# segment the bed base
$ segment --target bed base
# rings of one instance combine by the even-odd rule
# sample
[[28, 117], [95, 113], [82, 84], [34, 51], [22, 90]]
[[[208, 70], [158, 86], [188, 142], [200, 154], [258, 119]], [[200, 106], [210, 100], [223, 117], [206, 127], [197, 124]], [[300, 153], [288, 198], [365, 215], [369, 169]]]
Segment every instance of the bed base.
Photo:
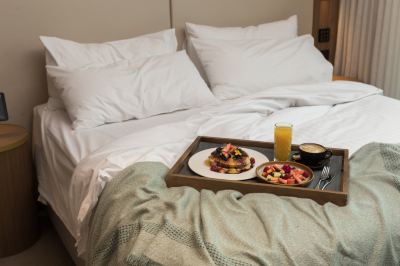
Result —
[[85, 266], [85, 260], [81, 259], [83, 258], [78, 257], [77, 251], [75, 247], [75, 240], [73, 236], [72, 236], [64, 225], [61, 220], [50, 207], [47, 207], [47, 211], [49, 215], [51, 221], [55, 229], [67, 251], [74, 262], [76, 266]]

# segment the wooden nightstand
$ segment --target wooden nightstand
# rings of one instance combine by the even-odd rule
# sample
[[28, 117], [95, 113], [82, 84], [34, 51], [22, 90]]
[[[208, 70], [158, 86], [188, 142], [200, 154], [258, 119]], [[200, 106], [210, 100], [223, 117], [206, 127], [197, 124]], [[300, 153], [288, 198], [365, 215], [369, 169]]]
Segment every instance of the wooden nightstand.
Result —
[[18, 253], [32, 245], [37, 239], [39, 234], [36, 202], [34, 198], [34, 193], [32, 169], [32, 162], [29, 135], [26, 129], [19, 126], [0, 124], [0, 257], [9, 256]]

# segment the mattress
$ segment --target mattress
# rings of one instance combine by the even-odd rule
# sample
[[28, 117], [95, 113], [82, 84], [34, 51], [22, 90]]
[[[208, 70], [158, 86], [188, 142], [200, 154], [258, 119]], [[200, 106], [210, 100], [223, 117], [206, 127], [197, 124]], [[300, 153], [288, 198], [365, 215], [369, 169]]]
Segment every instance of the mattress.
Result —
[[71, 183], [71, 178], [74, 170], [78, 163], [87, 156], [95, 151], [99, 148], [114, 140], [139, 131], [152, 128], [152, 127], [184, 120], [199, 111], [199, 109], [186, 110], [162, 115], [140, 120], [132, 120], [120, 123], [109, 124], [91, 129], [85, 130], [72, 130], [70, 121], [67, 113], [63, 110], [52, 110], [46, 104], [35, 107], [34, 111], [33, 132], [33, 140], [34, 156], [37, 172], [37, 176], [39, 185], [38, 189], [40, 194], [39, 201], [50, 206], [64, 224], [73, 237], [77, 236], [73, 233], [77, 231], [75, 227], [76, 222], [72, 221], [69, 208], [69, 203], [74, 195], [70, 195], [69, 190]]

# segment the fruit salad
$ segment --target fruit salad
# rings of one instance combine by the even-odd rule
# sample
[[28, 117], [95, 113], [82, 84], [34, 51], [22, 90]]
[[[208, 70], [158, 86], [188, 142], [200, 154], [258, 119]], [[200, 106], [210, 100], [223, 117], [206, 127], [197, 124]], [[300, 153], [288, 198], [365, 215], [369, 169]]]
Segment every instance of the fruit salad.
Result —
[[303, 170], [286, 164], [275, 164], [269, 165], [264, 167], [262, 174], [262, 176], [266, 178], [267, 181], [275, 184], [292, 185], [301, 184], [306, 182], [310, 179], [310, 174]]

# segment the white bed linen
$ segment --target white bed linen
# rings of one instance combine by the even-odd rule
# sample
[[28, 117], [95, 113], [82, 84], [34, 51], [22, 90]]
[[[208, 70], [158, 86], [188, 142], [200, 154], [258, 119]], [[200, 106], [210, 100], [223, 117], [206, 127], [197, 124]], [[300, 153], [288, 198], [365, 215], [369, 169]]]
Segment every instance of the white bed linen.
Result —
[[201, 109], [194, 109], [181, 111], [140, 120], [133, 120], [121, 123], [109, 124], [92, 129], [76, 131], [72, 129], [70, 120], [65, 110], [48, 108], [48, 103], [34, 108], [33, 140], [35, 160], [38, 175], [39, 187], [39, 201], [45, 204], [49, 204], [62, 221], [73, 236], [76, 237], [75, 233], [78, 229], [76, 226], [76, 221], [71, 214], [69, 204], [72, 200], [69, 194], [69, 190], [71, 185], [71, 180], [74, 169], [81, 160], [104, 145], [114, 140], [141, 130], [145, 130], [159, 125], [171, 123], [183, 120], [198, 112]]
[[70, 181], [68, 209], [71, 232], [77, 240], [79, 254], [84, 253], [86, 248], [87, 222], [102, 190], [107, 182], [121, 170], [135, 162], [144, 161], [159, 161], [170, 167], [197, 135], [207, 135], [268, 141], [273, 141], [273, 129], [276, 122], [290, 122], [294, 124], [294, 143], [317, 142], [327, 146], [348, 148], [351, 154], [365, 144], [371, 142], [400, 143], [400, 124], [396, 122], [400, 114], [400, 102], [381, 95], [382, 91], [372, 86], [359, 83], [341, 81], [309, 85], [281, 87], [238, 99], [224, 102], [220, 106], [205, 110], [198, 110], [191, 116], [175, 121], [171, 121], [149, 128], [140, 130], [114, 140], [93, 151], [78, 164]]

